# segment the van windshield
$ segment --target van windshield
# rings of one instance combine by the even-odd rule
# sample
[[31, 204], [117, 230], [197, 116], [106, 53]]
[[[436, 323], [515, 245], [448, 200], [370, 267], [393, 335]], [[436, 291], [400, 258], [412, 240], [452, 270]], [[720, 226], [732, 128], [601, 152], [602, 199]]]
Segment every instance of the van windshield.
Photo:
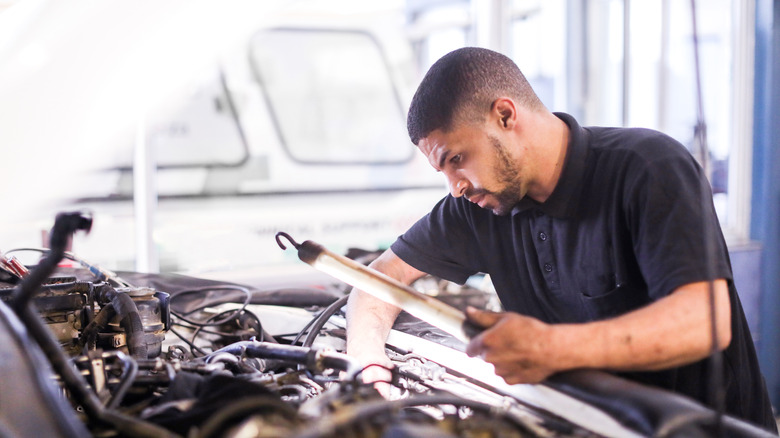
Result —
[[285, 29], [273, 29], [255, 34], [250, 43], [250, 59], [255, 77], [262, 87], [281, 140], [291, 158], [300, 162], [326, 164], [362, 163], [379, 164], [396, 164], [411, 159], [414, 149], [406, 134], [404, 113], [380, 47], [370, 35], [362, 32]]

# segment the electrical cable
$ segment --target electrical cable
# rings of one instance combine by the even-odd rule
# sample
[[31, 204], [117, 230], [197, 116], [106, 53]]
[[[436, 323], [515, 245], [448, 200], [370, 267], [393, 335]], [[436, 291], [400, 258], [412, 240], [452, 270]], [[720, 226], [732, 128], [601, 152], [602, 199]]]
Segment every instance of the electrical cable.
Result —
[[[115, 287], [133, 287], [132, 285], [120, 277], [115, 273], [111, 271], [94, 264], [92, 264], [71, 252], [65, 251], [63, 255], [63, 258], [75, 261], [92, 273], [98, 281], [106, 281], [113, 282]], [[23, 247], [25, 248], [16, 248], [6, 252], [6, 254], [25, 251], [38, 252], [46, 255], [52, 250], [45, 248]]]
[[[274, 335], [275, 338], [279, 338], [280, 339], [293, 337], [294, 338], [300, 334], [300, 332], [295, 332], [297, 333], [288, 333], [278, 334]], [[291, 341], [290, 344], [293, 344]]]
[[[218, 290], [237, 290], [245, 294], [245, 299], [239, 308], [225, 311], [212, 316], [205, 321], [199, 321], [189, 318], [189, 315], [215, 305], [212, 303], [198, 307], [185, 313], [181, 313], [171, 310], [171, 315], [176, 318], [192, 326], [186, 328], [194, 328], [194, 332], [191, 339], [186, 339], [183, 334], [171, 328], [170, 331], [184, 342], [190, 347], [190, 353], [196, 358], [196, 351], [204, 356], [210, 354], [196, 345], [195, 340], [204, 327], [215, 327], [230, 322], [244, 314], [248, 314], [256, 319], [260, 328], [259, 334], [261, 338], [265, 338], [262, 329], [262, 325], [257, 316], [245, 309], [251, 303], [252, 293], [248, 288], [236, 285], [220, 285], [218, 286], [209, 286], [182, 291], [171, 297], [171, 307], [173, 307], [173, 300], [182, 297], [180, 296]], [[225, 317], [215, 321], [213, 320], [227, 314]], [[181, 323], [174, 322], [175, 325], [183, 326]]]
[[337, 300], [320, 313], [314, 320], [307, 336], [303, 343], [304, 348], [312, 346], [314, 341], [322, 328], [326, 324], [330, 317], [339, 311], [347, 302], [349, 295], [345, 295]]
[[208, 291], [225, 290], [237, 290], [245, 293], [246, 297], [240, 308], [231, 310], [232, 314], [222, 320], [210, 322], [202, 322], [192, 320], [186, 317], [204, 308], [213, 306], [214, 302], [205, 306], [197, 308], [186, 313], [181, 313], [171, 310], [171, 314], [177, 318], [192, 325], [199, 326], [216, 326], [221, 325], [229, 321], [234, 317], [244, 311], [246, 307], [250, 304], [252, 297], [252, 293], [248, 288], [236, 285], [220, 285], [218, 286], [210, 286], [183, 291], [171, 296], [171, 307], [173, 307], [173, 301], [183, 295], [196, 293], [200, 293]]
[[185, 329], [192, 330], [200, 330], [201, 333], [214, 335], [226, 337], [229, 336], [233, 336], [236, 334], [230, 332], [207, 329], [206, 328], [193, 326], [178, 322], [172, 324], [175, 326], [178, 326]]
[[193, 357], [197, 357], [194, 353], [196, 350], [204, 356], [211, 354], [202, 349], [193, 343], [189, 340], [183, 335], [171, 327], [169, 331], [176, 336], [190, 347], [190, 353]]
[[[714, 282], [714, 245], [712, 237], [711, 221], [704, 219], [703, 223], [704, 249], [706, 277], [708, 281], [708, 288], [711, 334], [711, 347], [709, 377], [710, 403], [715, 412], [715, 436], [724, 436], [723, 417], [725, 410], [725, 391], [723, 379], [723, 360], [722, 353], [719, 348], [719, 336], [716, 323], [717, 317]], [[707, 138], [707, 130], [704, 112], [699, 53], [699, 43], [696, 10], [696, 0], [691, 0], [691, 11], [697, 103], [696, 107], [697, 123], [694, 131], [697, 148], [701, 156], [701, 164], [706, 177], [702, 179], [702, 194], [709, 192], [709, 152]], [[711, 210], [711, 198], [701, 197], [703, 217]]]
[[[255, 330], [259, 337], [258, 341], [264, 341], [264, 332], [262, 329], [262, 325], [258, 317], [251, 312], [245, 309], [241, 309], [237, 314], [234, 309], [230, 309], [214, 315], [208, 318], [205, 323], [195, 326], [191, 340], [194, 343], [199, 333], [205, 332], [204, 328], [211, 325], [204, 325], [208, 324], [213, 320], [221, 317], [226, 314], [230, 314], [230, 316], [224, 318], [224, 323], [235, 322], [237, 326], [241, 326], [240, 318], [244, 315], [249, 315], [255, 319], [258, 324], [258, 328]], [[211, 331], [212, 334], [217, 334], [221, 336], [234, 336], [234, 333]]]
[[294, 339], [292, 340], [291, 344], [293, 345], [297, 345], [302, 337], [307, 333], [310, 328], [315, 322], [320, 314], [317, 314], [310, 320], [307, 323], [296, 335]]
[[296, 345], [304, 334], [307, 334], [302, 346], [307, 347], [311, 347], [314, 341], [322, 328], [332, 315], [333, 315], [345, 305], [348, 299], [349, 295], [345, 295], [331, 304], [308, 322], [295, 337], [291, 343], [292, 345]]
[[122, 414], [116, 411], [104, 407], [83, 377], [62, 350], [58, 340], [54, 338], [52, 331], [44, 325], [34, 304], [31, 300], [46, 278], [52, 273], [63, 256], [63, 248], [74, 231], [78, 229], [88, 230], [92, 220], [78, 213], [62, 213], [57, 216], [49, 238], [52, 249], [31, 273], [26, 276], [14, 291], [14, 309], [32, 338], [40, 347], [53, 369], [60, 377], [65, 388], [70, 392], [76, 404], [81, 405], [89, 420], [94, 424], [108, 425], [131, 437], [173, 437], [178, 436], [163, 428]]

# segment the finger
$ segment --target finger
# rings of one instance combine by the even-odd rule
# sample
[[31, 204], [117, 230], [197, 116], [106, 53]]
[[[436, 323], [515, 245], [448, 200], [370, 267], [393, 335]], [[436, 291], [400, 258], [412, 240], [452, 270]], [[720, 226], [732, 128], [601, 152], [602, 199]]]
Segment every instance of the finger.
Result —
[[501, 313], [485, 311], [469, 306], [467, 306], [466, 311], [467, 320], [481, 327], [486, 328], [493, 326], [495, 324], [503, 317], [504, 313]]
[[363, 382], [367, 384], [371, 384], [379, 393], [384, 399], [390, 399], [391, 395], [391, 390], [392, 370], [393, 366], [391, 363], [387, 364], [381, 363], [372, 363], [363, 368], [361, 375]]
[[487, 352], [487, 348], [483, 342], [484, 332], [475, 337], [467, 344], [466, 349], [466, 354], [471, 357], [479, 357], [484, 360]]
[[391, 369], [392, 365], [388, 366], [382, 364], [374, 363], [368, 365], [363, 369], [362, 374], [362, 378], [365, 383], [386, 382], [390, 382], [392, 378], [392, 373]]
[[391, 386], [389, 383], [385, 382], [379, 382], [379, 381], [374, 383], [374, 387], [381, 396], [385, 399], [389, 400], [391, 397]]

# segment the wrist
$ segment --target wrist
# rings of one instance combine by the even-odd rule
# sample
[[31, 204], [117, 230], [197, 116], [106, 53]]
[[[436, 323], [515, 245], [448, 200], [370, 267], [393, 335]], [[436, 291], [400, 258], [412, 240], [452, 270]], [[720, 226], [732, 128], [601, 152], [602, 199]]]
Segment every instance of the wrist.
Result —
[[602, 368], [603, 357], [599, 356], [599, 351], [593, 348], [594, 342], [597, 342], [598, 334], [592, 322], [582, 324], [550, 324], [549, 349], [554, 364], [558, 371], [586, 368]]
[[369, 360], [367, 361], [375, 360], [375, 358], [383, 358], [388, 359], [384, 349], [384, 343], [380, 342], [367, 341], [363, 342], [355, 341], [349, 342], [348, 340], [346, 348], [346, 353], [351, 356], [360, 361]]

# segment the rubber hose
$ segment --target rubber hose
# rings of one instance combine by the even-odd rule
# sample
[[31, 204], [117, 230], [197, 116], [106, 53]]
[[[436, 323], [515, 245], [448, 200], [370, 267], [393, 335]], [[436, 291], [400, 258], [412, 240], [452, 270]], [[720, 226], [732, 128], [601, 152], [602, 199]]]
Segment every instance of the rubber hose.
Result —
[[36, 310], [30, 306], [20, 313], [20, 318], [27, 327], [31, 335], [39, 345], [62, 380], [64, 385], [70, 392], [77, 403], [82, 406], [89, 419], [107, 425], [115, 427], [123, 436], [143, 438], [162, 438], [169, 437], [173, 438], [179, 436], [159, 426], [104, 408], [83, 377], [72, 364], [69, 358], [64, 355], [59, 344], [54, 338], [50, 329], [44, 325]]
[[55, 222], [50, 234], [50, 251], [28, 275], [24, 277], [14, 290], [11, 307], [19, 314], [25, 311], [28, 303], [48, 277], [55, 271], [58, 263], [62, 259], [71, 234], [77, 230], [89, 230], [91, 226], [91, 219], [84, 216], [80, 213], [61, 213], [56, 216]]
[[144, 329], [140, 314], [135, 303], [130, 296], [125, 293], [116, 292], [112, 298], [111, 303], [120, 319], [120, 326], [125, 330], [128, 348], [131, 356], [135, 358], [144, 359], [148, 359], [148, 349], [144, 337]]
[[96, 347], [97, 335], [101, 329], [105, 328], [116, 315], [116, 312], [113, 305], [110, 303], [103, 306], [103, 307], [94, 318], [84, 329], [81, 336], [81, 344], [83, 348], [89, 349], [93, 349]]

